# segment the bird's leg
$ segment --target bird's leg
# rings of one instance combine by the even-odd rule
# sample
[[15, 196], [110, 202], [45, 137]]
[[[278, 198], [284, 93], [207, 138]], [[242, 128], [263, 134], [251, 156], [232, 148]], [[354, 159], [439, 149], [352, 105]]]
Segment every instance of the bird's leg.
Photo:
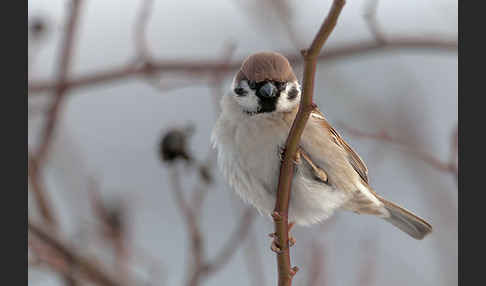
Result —
[[[271, 246], [271, 250], [277, 253], [281, 253], [282, 251], [280, 247], [278, 245], [278, 238], [276, 233], [275, 232], [268, 235], [272, 238], [273, 238]], [[292, 228], [295, 224], [295, 222], [290, 222], [288, 225], [288, 235], [289, 247], [295, 245], [296, 241], [296, 239], [292, 236], [290, 232]]]
[[[293, 160], [295, 164], [300, 164], [301, 162], [301, 149], [299, 148], [296, 153], [295, 156], [294, 160]], [[282, 147], [280, 145], [279, 148], [278, 155], [281, 162], [283, 162], [284, 161], [285, 147], [286, 146]]]
[[283, 146], [279, 146], [278, 149], [278, 155], [281, 162], [285, 161], [284, 160], [285, 146], [281, 147]]

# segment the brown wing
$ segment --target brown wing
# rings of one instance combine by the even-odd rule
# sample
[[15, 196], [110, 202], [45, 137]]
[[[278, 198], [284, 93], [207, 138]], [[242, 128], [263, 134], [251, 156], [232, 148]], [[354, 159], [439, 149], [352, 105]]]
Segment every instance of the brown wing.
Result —
[[354, 169], [367, 184], [368, 182], [368, 169], [367, 167], [359, 155], [345, 142], [337, 132], [327, 121], [321, 112], [320, 112], [317, 107], [312, 111], [311, 115], [314, 119], [318, 120], [323, 126], [329, 130], [333, 138], [335, 143], [345, 151], [348, 155], [348, 160]]

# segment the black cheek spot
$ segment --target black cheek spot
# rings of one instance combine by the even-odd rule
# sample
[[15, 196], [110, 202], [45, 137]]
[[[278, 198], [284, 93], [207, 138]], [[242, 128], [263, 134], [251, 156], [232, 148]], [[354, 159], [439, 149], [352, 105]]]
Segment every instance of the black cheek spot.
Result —
[[237, 94], [239, 96], [243, 96], [247, 94], [246, 90], [240, 87], [238, 87], [234, 89], [235, 94]]
[[288, 98], [289, 100], [293, 100], [297, 97], [298, 93], [298, 92], [297, 88], [293, 87], [289, 90], [288, 94]]

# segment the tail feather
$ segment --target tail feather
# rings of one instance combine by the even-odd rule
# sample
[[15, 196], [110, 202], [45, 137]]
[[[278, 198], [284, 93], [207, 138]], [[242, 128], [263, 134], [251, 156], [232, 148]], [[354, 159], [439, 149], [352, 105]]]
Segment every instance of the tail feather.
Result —
[[432, 226], [424, 220], [398, 205], [386, 200], [386, 199], [379, 197], [378, 198], [384, 205], [385, 209], [389, 212], [389, 216], [383, 217], [384, 220], [392, 224], [408, 234], [414, 238], [419, 240], [423, 239], [426, 235], [432, 231]]

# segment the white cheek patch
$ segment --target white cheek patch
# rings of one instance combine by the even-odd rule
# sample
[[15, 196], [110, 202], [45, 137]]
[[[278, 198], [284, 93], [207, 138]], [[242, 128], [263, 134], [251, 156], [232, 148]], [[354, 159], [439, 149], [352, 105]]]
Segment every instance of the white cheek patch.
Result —
[[256, 96], [254, 91], [250, 89], [246, 80], [242, 80], [239, 85], [239, 87], [244, 89], [247, 93], [243, 96], [238, 96], [238, 95], [234, 93], [234, 88], [236, 87], [236, 83], [233, 81], [231, 89], [235, 100], [242, 108], [244, 110], [248, 112], [257, 112], [260, 106], [258, 97]]
[[238, 103], [243, 109], [244, 110], [248, 112], [254, 112], [258, 111], [259, 107], [259, 100], [257, 96], [255, 95], [253, 91], [248, 91], [248, 94], [245, 96], [235, 96], [235, 99]]
[[[289, 111], [293, 109], [293, 108], [300, 103], [301, 90], [300, 86], [298, 82], [290, 82], [292, 83], [288, 83], [284, 91], [282, 91], [278, 100], [277, 107], [277, 111]], [[298, 92], [296, 97], [292, 99], [289, 99], [289, 93], [292, 88], [296, 88]]]

